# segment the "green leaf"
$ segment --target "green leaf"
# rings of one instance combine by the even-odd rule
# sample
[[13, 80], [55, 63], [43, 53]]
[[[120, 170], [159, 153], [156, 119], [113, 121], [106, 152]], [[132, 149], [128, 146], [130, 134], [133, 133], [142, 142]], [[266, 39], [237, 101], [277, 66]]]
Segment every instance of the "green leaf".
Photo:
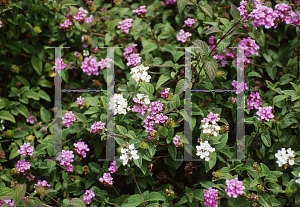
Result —
[[218, 44], [217, 48], [220, 55], [224, 50], [224, 49], [228, 47], [229, 44], [230, 46], [230, 41], [227, 41], [223, 40]]
[[183, 51], [176, 51], [173, 56], [173, 59], [175, 63], [185, 54]]
[[209, 168], [212, 169], [215, 165], [217, 160], [217, 156], [215, 151], [211, 153], [209, 163]]
[[22, 202], [24, 206], [25, 207], [36, 207], [36, 206], [33, 202], [29, 200], [24, 200], [23, 198]]
[[249, 72], [247, 76], [248, 77], [257, 77], [262, 78], [262, 77], [259, 73], [255, 72]]
[[171, 77], [169, 73], [164, 73], [166, 74], [161, 75], [158, 80], [156, 86], [156, 90], [167, 81], [170, 79], [171, 79]]
[[40, 89], [37, 94], [38, 94], [39, 97], [49, 102], [51, 102], [51, 98], [50, 97], [45, 91]]
[[170, 102], [170, 103], [174, 104], [172, 105], [174, 106], [178, 109], [180, 106], [180, 100], [178, 95], [176, 94], [174, 94], [171, 99]]
[[20, 105], [16, 107], [16, 108], [20, 114], [21, 114], [27, 119], [29, 119], [29, 112], [26, 106], [22, 104], [20, 104]]
[[9, 112], [7, 111], [2, 110], [1, 112], [0, 110], [0, 119], [11, 121], [11, 122], [16, 123], [14, 116]]
[[95, 162], [92, 162], [88, 163], [88, 164], [91, 170], [92, 171], [96, 173], [100, 173], [101, 168], [99, 164]]
[[42, 86], [43, 87], [52, 88], [52, 86], [50, 82], [48, 80], [45, 79], [37, 81], [37, 83], [35, 84]]
[[31, 90], [28, 90], [26, 91], [22, 94], [28, 98], [31, 98], [35, 100], [40, 100], [39, 95], [35, 92]]
[[270, 131], [265, 131], [267, 132], [261, 133], [261, 138], [263, 142], [267, 147], [271, 147], [271, 138], [269, 132]]
[[185, 81], [186, 80], [182, 79], [178, 81], [175, 89], [175, 94], [177, 94], [179, 96], [184, 90], [184, 85]]
[[136, 195], [131, 195], [133, 196], [129, 197], [127, 203], [122, 204], [122, 207], [135, 207], [140, 205], [143, 201], [142, 197], [140, 196], [142, 195], [134, 194]]
[[28, 131], [22, 130], [24, 131], [15, 131], [14, 134], [13, 138], [22, 138], [29, 134]]
[[188, 0], [177, 0], [177, 4], [179, 13], [182, 13], [187, 4]]
[[205, 13], [211, 18], [212, 18], [213, 14], [213, 12], [212, 7], [208, 4], [204, 4], [206, 5], [201, 6], [203, 5], [200, 5], [201, 10]]
[[4, 196], [12, 196], [13, 192], [14, 191], [10, 188], [6, 187], [1, 187], [0, 189], [0, 199], [3, 199], [1, 197]]
[[124, 127], [120, 125], [116, 125], [116, 127], [118, 131], [121, 135], [126, 135], [127, 133], [127, 129]]
[[9, 158], [9, 160], [10, 160], [18, 156], [19, 155], [21, 155], [17, 152], [18, 150], [17, 146], [16, 148], [15, 146], [11, 151]]
[[[63, 6], [73, 5], [77, 5], [77, 3], [75, 1], [71, 0], [64, 0], [60, 2], [60, 4], [63, 8]], [[74, 13], [73, 15], [75, 15]]]
[[107, 46], [112, 39], [112, 37], [110, 33], [106, 33], [105, 36], [105, 43]]
[[48, 171], [49, 175], [52, 171], [56, 169], [56, 162], [51, 160], [48, 160], [47, 163], [48, 168], [49, 166]]
[[42, 61], [39, 57], [35, 57], [35, 56], [31, 58], [31, 62], [34, 70], [39, 74], [37, 75], [41, 75], [42, 73]]
[[27, 80], [27, 79], [18, 75], [16, 75], [16, 78], [25, 86], [31, 87], [30, 86], [30, 84]]
[[262, 176], [269, 176], [270, 169], [269, 171], [269, 169], [265, 164], [261, 163], [260, 163], [262, 171]]
[[19, 202], [20, 202], [25, 195], [26, 189], [26, 184], [21, 184], [23, 185], [19, 185], [15, 190], [13, 194], [13, 199], [17, 205]]
[[87, 115], [91, 114], [95, 114], [99, 112], [100, 112], [99, 107], [90, 107], [88, 110], [83, 113], [84, 115], [89, 114]]
[[275, 66], [272, 67], [268, 65], [266, 69], [266, 70], [268, 74], [272, 80], [276, 80], [275, 79], [277, 72], [277, 67]]
[[234, 19], [234, 20], [238, 20], [240, 17], [240, 13], [236, 6], [232, 4], [231, 7], [231, 8], [230, 12], [232, 16]]
[[40, 111], [41, 119], [44, 121], [50, 120], [50, 114], [42, 105]]
[[206, 32], [205, 33], [206, 35], [214, 33], [224, 32], [217, 27], [213, 26], [209, 28], [208, 28]]
[[173, 160], [175, 160], [177, 155], [177, 150], [175, 145], [174, 144], [170, 144], [169, 146], [168, 144], [168, 151], [171, 156]]
[[273, 100], [273, 104], [274, 104], [283, 100], [287, 98], [286, 95], [278, 95], [274, 97]]
[[158, 192], [151, 192], [147, 197], [146, 201], [166, 201], [165, 197], [160, 193]]
[[157, 49], [157, 44], [155, 43], [148, 43], [142, 50], [140, 54], [143, 55], [141, 54], [149, 53], [154, 50]]
[[218, 68], [218, 64], [217, 61], [213, 59], [214, 60], [206, 61], [205, 60], [205, 65], [207, 73], [211, 81], [213, 81], [215, 79]]
[[204, 117], [204, 114], [197, 104], [196, 104], [192, 102], [192, 116], [202, 115], [200, 116]]
[[76, 198], [72, 198], [72, 201], [71, 199], [68, 205], [74, 206], [77, 207], [86, 207], [86, 205], [82, 199]]
[[150, 96], [151, 95], [154, 93], [154, 88], [152, 84], [147, 82], [140, 82], [140, 86], [141, 86], [140, 90], [147, 92]]

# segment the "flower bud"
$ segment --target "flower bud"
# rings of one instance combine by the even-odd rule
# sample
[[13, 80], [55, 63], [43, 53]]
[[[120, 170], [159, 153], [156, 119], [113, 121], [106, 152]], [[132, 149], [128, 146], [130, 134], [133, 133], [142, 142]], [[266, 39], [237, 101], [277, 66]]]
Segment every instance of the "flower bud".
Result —
[[11, 174], [14, 175], [18, 174], [19, 172], [20, 171], [16, 168], [12, 168], [11, 170]]
[[36, 190], [39, 195], [43, 195], [44, 194], [46, 190], [45, 187], [41, 186], [37, 186], [36, 189]]
[[122, 3], [121, 5], [121, 0], [120, 2], [119, 0], [115, 2], [115, 7], [121, 7]]
[[39, 26], [36, 26], [32, 29], [37, 33], [41, 33], [42, 31]]
[[8, 130], [5, 132], [5, 136], [9, 138], [13, 137], [14, 136], [14, 132], [12, 130]]
[[89, 102], [87, 101], [86, 100], [84, 106], [89, 107]]
[[93, 4], [89, 6], [88, 7], [90, 11], [91, 12], [95, 12], [96, 10], [96, 6], [97, 5]]
[[121, 148], [123, 147], [119, 146], [116, 151], [117, 151], [118, 154], [121, 154]]
[[144, 141], [142, 141], [140, 147], [142, 149], [148, 149], [149, 147], [148, 143], [147, 143]]
[[260, 192], [264, 191], [264, 187], [260, 184], [256, 186], [258, 187], [257, 188], [259, 192]]
[[219, 78], [223, 78], [223, 77], [225, 73], [224, 71], [219, 71], [216, 73], [216, 77]]
[[285, 195], [289, 197], [292, 196], [293, 192], [293, 190], [291, 188], [287, 187], [285, 191]]
[[35, 139], [33, 135], [28, 135], [26, 138], [26, 140], [30, 142], [34, 142], [34, 138]]
[[12, 65], [11, 67], [11, 71], [18, 74], [19, 72], [19, 67], [15, 65]]

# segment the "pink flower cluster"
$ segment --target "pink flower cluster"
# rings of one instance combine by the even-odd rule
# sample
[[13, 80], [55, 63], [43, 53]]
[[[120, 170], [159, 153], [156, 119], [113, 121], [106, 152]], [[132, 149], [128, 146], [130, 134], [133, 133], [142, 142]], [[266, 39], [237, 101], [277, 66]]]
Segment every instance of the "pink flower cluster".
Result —
[[[235, 58], [235, 54], [234, 53], [235, 49], [233, 48], [229, 51], [227, 53], [227, 49], [226, 47], [220, 55], [218, 52], [216, 47], [213, 52], [217, 54], [212, 57], [215, 59], [222, 60], [222, 62], [221, 63], [224, 68], [227, 63], [227, 62], [228, 61], [224, 60], [230, 57], [231, 58]], [[209, 48], [210, 50], [214, 50], [212, 49], [216, 46], [215, 37], [213, 36], [212, 35], [209, 39], [209, 45], [210, 43]]]
[[11, 207], [16, 207], [17, 206], [13, 200], [9, 199], [5, 200], [1, 200], [0, 202], [0, 206], [2, 206], [2, 204], [7, 204]]
[[253, 10], [249, 16], [250, 17], [254, 18], [254, 21], [253, 19], [252, 23], [254, 27], [263, 26], [267, 29], [268, 29], [275, 25], [274, 20], [278, 17], [277, 13], [274, 12], [273, 9], [266, 6], [260, 5], [256, 5], [256, 8]]
[[220, 115], [216, 113], [215, 115], [213, 112], [210, 112], [207, 116], [207, 117], [202, 119], [201, 122], [210, 122], [214, 123], [219, 121], [220, 119], [218, 116]]
[[76, 152], [84, 158], [86, 157], [86, 151], [90, 151], [90, 149], [89, 149], [87, 144], [86, 144], [82, 141], [83, 142], [74, 143], [74, 145]]
[[242, 181], [238, 181], [238, 180], [237, 176], [236, 178], [231, 180], [227, 180], [225, 181], [227, 186], [227, 189], [224, 191], [226, 191], [228, 196], [230, 197], [237, 198], [238, 195], [242, 195], [245, 188]]
[[135, 10], [132, 11], [137, 14], [139, 16], [145, 15], [144, 14], [148, 11], [144, 8], [146, 8], [146, 6], [141, 6]]
[[147, 95], [141, 94], [137, 94], [137, 98], [135, 97], [133, 97], [133, 102], [134, 100], [135, 104], [132, 109], [132, 112], [138, 112], [143, 118], [145, 114], [147, 109], [147, 105], [145, 104], [150, 104], [150, 100]]
[[188, 37], [192, 36], [193, 35], [188, 32], [185, 32], [182, 28], [179, 33], [178, 32], [177, 37], [178, 41], [182, 41], [180, 42], [185, 43], [186, 42]]
[[274, 118], [274, 115], [272, 113], [272, 107], [271, 106], [267, 107], [261, 107], [257, 108], [260, 110], [255, 113], [260, 117], [258, 119], [261, 121], [266, 120], [264, 121], [268, 121], [272, 118]]
[[178, 141], [180, 137], [181, 136], [177, 135], [173, 138], [173, 142], [176, 147], [178, 146]]
[[[65, 30], [63, 31], [68, 31], [71, 27], [72, 26], [72, 22], [68, 19], [66, 20], [61, 24], [60, 24], [59, 28]], [[72, 16], [72, 13], [71, 14]]]
[[21, 156], [25, 156], [28, 155], [32, 156], [33, 154], [33, 147], [34, 146], [30, 147], [30, 143], [24, 143], [17, 152], [21, 154]]
[[102, 175], [104, 176], [99, 179], [101, 182], [104, 182], [110, 185], [113, 185], [113, 178], [112, 178], [110, 173], [105, 173]]
[[70, 127], [71, 124], [76, 121], [76, 118], [72, 111], [71, 111], [67, 113], [65, 113], [65, 117], [62, 117], [63, 123], [64, 124], [68, 127]]
[[90, 133], [101, 133], [105, 128], [105, 123], [100, 122], [102, 121], [96, 122], [96, 120], [92, 126], [91, 124]]
[[167, 5], [171, 4], [169, 5], [173, 4], [176, 4], [177, 2], [177, 0], [166, 0], [165, 3]]
[[205, 191], [204, 195], [205, 201], [204, 205], [210, 207], [217, 207], [218, 205], [217, 201], [216, 201], [218, 194], [218, 190], [216, 189], [211, 188], [213, 187], [209, 187], [209, 189]]
[[244, 66], [247, 67], [246, 61], [248, 63], [252, 62], [251, 61], [251, 59], [247, 59], [248, 56], [251, 55], [258, 55], [258, 51], [259, 47], [256, 43], [255, 40], [251, 39], [251, 37], [247, 37], [249, 38], [243, 38], [238, 46], [240, 48], [242, 48], [238, 50], [244, 54], [242, 58], [237, 58], [237, 60], [235, 64], [237, 66], [242, 66], [239, 68], [242, 72], [244, 70]]
[[128, 61], [127, 66], [131, 66], [135, 67], [136, 66], [140, 63], [141, 63], [141, 57], [139, 57], [139, 53], [134, 53], [138, 51], [137, 50], [135, 47], [137, 46], [137, 44], [133, 44], [129, 46], [130, 47], [123, 49], [126, 51], [123, 54], [127, 60]]
[[83, 7], [81, 7], [78, 9], [79, 11], [76, 15], [75, 17], [74, 15], [74, 20], [80, 22], [78, 23], [83, 23], [84, 19], [85, 21], [86, 15], [88, 12], [87, 10], [83, 9]]
[[[154, 123], [160, 124], [158, 123], [163, 123], [169, 118], [162, 113], [158, 114], [159, 112], [163, 110], [163, 104], [159, 101], [156, 102], [151, 102], [149, 108], [146, 110], [149, 112], [151, 112], [151, 116], [149, 115], [147, 115], [147, 118], [143, 120], [145, 124], [143, 126], [146, 130], [144, 131], [149, 132], [150, 132], [154, 131], [154, 127], [153, 129]], [[149, 139], [152, 137], [148, 136]]]
[[85, 192], [85, 196], [83, 196], [83, 201], [84, 201], [88, 204], [90, 204], [92, 200], [95, 196], [95, 194], [92, 190], [92, 188], [89, 189], [91, 190], [86, 190]]
[[99, 65], [101, 70], [106, 69], [104, 68], [109, 68], [110, 66], [110, 62], [113, 61], [113, 60], [109, 58], [104, 58], [106, 59], [100, 59], [102, 60], [98, 63]]
[[[97, 76], [99, 75], [98, 68], [100, 66], [100, 62], [98, 62], [96, 61], [96, 57], [88, 56], [90, 57], [85, 57], [84, 61], [82, 61], [81, 65], [81, 69], [83, 69], [83, 72], [90, 76], [92, 74]], [[102, 62], [102, 66], [103, 68], [103, 64]]]
[[259, 92], [253, 93], [255, 92], [251, 92], [250, 96], [251, 98], [252, 99], [247, 99], [247, 104], [250, 106], [247, 108], [252, 109], [258, 109], [260, 105], [261, 106], [263, 104], [260, 98], [260, 96]]
[[107, 169], [111, 172], [109, 173], [113, 173], [117, 172], [116, 165], [116, 161], [115, 159], [112, 163], [111, 161], [111, 166]]
[[29, 180], [27, 181], [33, 181], [34, 180], [34, 176], [32, 174], [28, 173], [29, 175], [25, 177]]
[[73, 172], [73, 165], [70, 163], [74, 161], [73, 159], [74, 157], [73, 151], [68, 151], [62, 150], [61, 154], [57, 157], [57, 160], [59, 160], [60, 165], [64, 166], [66, 170], [66, 171], [71, 172]]
[[93, 20], [93, 16], [91, 14], [90, 17], [85, 19], [85, 20], [87, 24], [92, 22]]
[[63, 62], [63, 58], [59, 59], [58, 57], [55, 62], [55, 66], [53, 66], [54, 69], [58, 69], [59, 67], [59, 63], [61, 63], [61, 70], [63, 70], [66, 66], [67, 65]]
[[2, 21], [0, 21], [0, 29], [2, 26]]
[[133, 19], [126, 19], [120, 22], [119, 23], [118, 29], [119, 28], [121, 28], [121, 32], [124, 33], [128, 34], [129, 33], [129, 29], [132, 27], [132, 23]]
[[[51, 187], [51, 185], [46, 182], [48, 181], [44, 180], [42, 181], [40, 180], [39, 179], [36, 185], [34, 185], [34, 189], [35, 188], [39, 186], [45, 187], [47, 189], [49, 187]], [[36, 190], [33, 192], [38, 192]]]
[[82, 106], [86, 105], [85, 104], [84, 98], [82, 98], [81, 96], [77, 98], [77, 105]]
[[30, 163], [25, 161], [25, 159], [18, 161], [16, 167], [20, 173], [21, 172], [24, 173], [26, 169], [27, 170], [30, 169], [30, 165], [31, 167]]
[[184, 24], [189, 27], [192, 27], [193, 25], [196, 21], [196, 20], [189, 18], [188, 19], [184, 21]]
[[170, 88], [166, 88], [163, 92], [161, 92], [160, 91], [161, 97], [166, 98], [169, 96], [169, 92]]
[[244, 82], [238, 82], [235, 80], [233, 80], [232, 84], [230, 84], [234, 86], [234, 90], [236, 90], [236, 92], [234, 93], [238, 94], [242, 92], [246, 89], [250, 89], [246, 86], [248, 85]]
[[34, 118], [30, 113], [29, 111], [29, 119], [26, 119], [26, 122], [30, 122], [32, 125], [34, 122]]

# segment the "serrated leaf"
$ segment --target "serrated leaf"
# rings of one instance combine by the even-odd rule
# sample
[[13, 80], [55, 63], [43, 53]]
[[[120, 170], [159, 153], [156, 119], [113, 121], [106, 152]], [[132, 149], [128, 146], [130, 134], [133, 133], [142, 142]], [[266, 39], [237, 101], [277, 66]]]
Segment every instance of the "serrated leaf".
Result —
[[50, 114], [42, 105], [40, 111], [41, 119], [44, 121], [50, 120]]
[[182, 13], [187, 4], [188, 0], [177, 0], [177, 4], [179, 13]]
[[154, 92], [154, 88], [152, 84], [147, 82], [140, 82], [141, 89], [139, 90], [142, 90], [146, 92], [150, 95], [152, 95]]
[[281, 101], [286, 99], [287, 98], [286, 95], [278, 95], [274, 97], [273, 100], [273, 104], [274, 104]]
[[19, 155], [21, 155], [17, 152], [18, 150], [17, 146], [16, 148], [15, 146], [11, 151], [9, 158], [9, 160], [10, 160], [18, 156]]
[[272, 66], [267, 66], [266, 70], [268, 74], [272, 80], [276, 80], [275, 79], [277, 72], [277, 67], [276, 66], [270, 67]]
[[175, 160], [177, 155], [177, 149], [175, 145], [174, 144], [170, 144], [168, 147], [168, 151], [171, 156], [173, 160]]
[[121, 135], [126, 135], [127, 133], [127, 129], [124, 127], [120, 125], [116, 125], [116, 127], [118, 131]]
[[33, 68], [38, 74], [39, 75], [43, 74], [42, 73], [42, 60], [38, 57], [32, 57], [31, 59], [31, 63], [33, 67]]
[[217, 27], [213, 26], [209, 28], [208, 28], [206, 32], [205, 33], [206, 35], [214, 33], [222, 32], [224, 32]]
[[99, 107], [90, 107], [88, 110], [83, 113], [84, 115], [89, 114], [87, 115], [91, 114], [95, 114], [99, 112]]
[[240, 13], [236, 6], [232, 4], [231, 7], [231, 8], [230, 12], [232, 16], [234, 19], [235, 20], [239, 19], [240, 17]]
[[96, 173], [100, 173], [101, 168], [99, 164], [95, 162], [92, 162], [88, 163], [89, 167], [91, 170], [92, 171]]
[[25, 195], [26, 189], [26, 184], [21, 184], [23, 185], [19, 185], [14, 191], [13, 195], [13, 199], [17, 205], [19, 202], [20, 202]]
[[151, 192], [147, 197], [146, 201], [166, 201], [165, 197], [161, 194], [158, 192]]
[[208, 45], [205, 41], [199, 40], [197, 40], [193, 42], [193, 45], [197, 48], [195, 48], [198, 52], [203, 53], [208, 55], [208, 53], [210, 50]]
[[230, 42], [228, 41], [223, 40], [223, 41], [220, 42], [217, 47], [219, 54], [223, 54], [221, 53], [225, 50], [224, 49], [228, 47], [229, 44], [230, 46]]
[[185, 81], [186, 80], [182, 79], [178, 81], [175, 89], [175, 94], [179, 95], [178, 96], [184, 91], [184, 87]]
[[14, 123], [16, 122], [14, 117], [10, 112], [2, 110], [1, 112], [0, 110], [0, 119], [6, 120], [10, 121]]
[[156, 49], [157, 49], [157, 44], [155, 43], [148, 43], [142, 50], [140, 53], [141, 55], [147, 53], [149, 53]]
[[208, 4], [204, 4], [206, 5], [201, 6], [203, 5], [200, 5], [201, 10], [205, 13], [211, 18], [212, 18], [213, 12], [212, 7]]
[[267, 132], [261, 133], [261, 138], [263, 142], [267, 147], [271, 147], [271, 138], [269, 132], [270, 131], [265, 131]]
[[171, 77], [169, 73], [164, 73], [166, 74], [161, 75], [158, 80], [156, 86], [156, 90], [167, 81], [170, 79], [171, 79]]
[[106, 33], [105, 36], [105, 43], [107, 46], [112, 39], [112, 37], [110, 33]]
[[211, 81], [213, 81], [215, 79], [218, 68], [218, 64], [216, 60], [212, 60], [208, 61], [205, 61], [205, 63], [206, 71]]

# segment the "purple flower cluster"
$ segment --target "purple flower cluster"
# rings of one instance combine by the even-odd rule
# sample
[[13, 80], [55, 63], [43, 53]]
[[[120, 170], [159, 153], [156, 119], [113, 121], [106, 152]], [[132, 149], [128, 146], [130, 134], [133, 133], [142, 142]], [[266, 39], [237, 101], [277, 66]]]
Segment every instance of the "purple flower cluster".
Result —
[[170, 88], [166, 88], [163, 92], [161, 92], [160, 91], [161, 97], [166, 98], [169, 96], [169, 92]]
[[260, 98], [260, 96], [259, 92], [253, 93], [255, 92], [251, 92], [250, 96], [251, 98], [252, 99], [247, 99], [247, 104], [250, 106], [247, 108], [252, 109], [258, 109], [260, 105], [261, 106], [263, 104]]
[[[59, 28], [65, 30], [63, 31], [68, 31], [71, 27], [72, 26], [72, 22], [68, 19], [66, 20], [61, 24], [60, 24]], [[72, 16], [72, 13], [71, 14]]]
[[29, 175], [25, 177], [29, 180], [27, 181], [33, 181], [34, 180], [34, 176], [33, 175], [29, 173]]
[[32, 156], [33, 154], [33, 147], [34, 146], [30, 147], [30, 143], [24, 143], [17, 152], [21, 154], [21, 156], [25, 156], [28, 155]]
[[145, 6], [141, 6], [135, 10], [132, 11], [137, 14], [139, 16], [143, 16], [147, 11], [145, 8], [147, 7]]
[[77, 16], [74, 16], [74, 20], [80, 22], [78, 23], [83, 23], [86, 17], [86, 14], [89, 12], [86, 10], [82, 8], [84, 7], [80, 7], [78, 10], [80, 11], [75, 15]]
[[250, 89], [246, 86], [248, 85], [244, 82], [238, 82], [235, 80], [233, 80], [232, 84], [230, 84], [234, 86], [234, 90], [236, 90], [236, 92], [234, 93], [238, 94], [242, 92], [246, 89]]
[[119, 28], [121, 28], [121, 32], [124, 33], [128, 34], [129, 33], [129, 29], [132, 27], [132, 23], [133, 19], [126, 19], [120, 22], [119, 23], [118, 29]]
[[73, 151], [68, 151], [62, 150], [61, 154], [57, 157], [57, 160], [59, 160], [60, 165], [64, 166], [66, 170], [66, 171], [71, 172], [73, 172], [73, 165], [70, 163], [74, 161], [73, 159], [74, 157]]
[[84, 201], [88, 204], [90, 204], [92, 200], [95, 196], [95, 194], [92, 190], [92, 188], [89, 189], [91, 190], [86, 190], [85, 192], [85, 196], [83, 196], [83, 201]]
[[21, 172], [24, 173], [26, 169], [27, 170], [30, 169], [30, 165], [31, 167], [30, 163], [25, 161], [25, 159], [18, 161], [16, 167], [20, 173]]
[[[150, 132], [154, 131], [154, 127], [153, 129], [154, 123], [160, 124], [158, 123], [163, 123], [169, 118], [162, 113], [158, 114], [159, 112], [163, 110], [163, 104], [159, 101], [156, 102], [151, 102], [149, 108], [146, 110], [149, 112], [151, 112], [151, 116], [149, 115], [147, 115], [147, 118], [143, 120], [145, 124], [143, 126], [146, 130], [144, 131], [149, 132]], [[148, 136], [149, 139], [152, 137]]]
[[171, 4], [169, 5], [173, 4], [176, 4], [177, 2], [177, 0], [166, 0], [165, 3], [167, 5]]
[[13, 200], [9, 199], [5, 200], [1, 200], [0, 202], [0, 206], [2, 206], [2, 204], [7, 204], [11, 207], [16, 207], [17, 206]]
[[112, 163], [111, 161], [111, 166], [107, 169], [111, 172], [109, 173], [113, 173], [117, 172], [116, 165], [116, 161], [115, 159]]
[[65, 117], [62, 117], [63, 123], [64, 124], [68, 127], [70, 127], [71, 124], [76, 121], [76, 118], [72, 111], [71, 111], [67, 113], [65, 113]]
[[89, 149], [87, 144], [86, 144], [82, 141], [83, 142], [74, 143], [74, 145], [76, 152], [84, 158], [86, 157], [86, 151], [90, 151], [90, 149]]
[[0, 29], [2, 26], [2, 21], [0, 21]]
[[258, 119], [261, 121], [266, 120], [264, 121], [268, 121], [272, 118], [274, 118], [274, 115], [272, 113], [272, 107], [271, 106], [267, 107], [261, 107], [257, 108], [260, 110], [255, 113], [260, 117]]
[[193, 25], [196, 21], [196, 20], [189, 18], [188, 19], [184, 21], [184, 24], [189, 27], [192, 27]]
[[150, 104], [150, 100], [147, 95], [141, 94], [137, 94], [137, 98], [135, 97], [134, 96], [133, 100], [135, 103], [135, 104], [132, 109], [132, 112], [138, 112], [143, 118], [145, 114], [147, 109], [147, 105], [145, 104]]
[[[40, 181], [42, 180], [38, 180], [37, 184], [34, 185], [34, 189], [35, 188], [39, 186], [45, 187], [47, 189], [49, 187], [51, 187], [51, 185], [47, 183], [47, 181], [46, 180]], [[38, 192], [36, 190], [33, 192]]]
[[93, 20], [93, 16], [91, 14], [90, 17], [85, 19], [85, 20], [87, 24], [92, 22]]
[[85, 104], [84, 98], [82, 98], [81, 96], [77, 98], [77, 105], [82, 106], [86, 105]]
[[110, 185], [113, 185], [113, 178], [112, 178], [110, 173], [105, 173], [102, 175], [104, 176], [99, 179], [101, 182], [104, 182]]
[[92, 126], [91, 124], [90, 133], [101, 133], [103, 131], [105, 127], [105, 123], [100, 122], [102, 121], [96, 122], [96, 120]]
[[247, 59], [248, 56], [251, 55], [258, 55], [258, 51], [259, 47], [256, 43], [255, 40], [251, 39], [251, 37], [247, 37], [249, 38], [243, 38], [238, 46], [240, 51], [240, 52], [244, 53], [243, 57], [241, 58], [237, 58], [237, 60], [235, 64], [237, 66], [241, 66], [238, 68], [242, 71], [244, 70], [244, 66], [247, 67], [246, 61], [248, 63], [252, 62], [251, 61], [251, 59]]
[[178, 32], [177, 37], [178, 41], [182, 41], [180, 42], [185, 43], [186, 42], [188, 37], [192, 36], [193, 35], [188, 32], [185, 32], [182, 28], [179, 33]]
[[138, 65], [140, 62], [141, 64], [141, 57], [139, 57], [139, 54], [134, 52], [137, 52], [137, 49], [135, 48], [137, 45], [138, 44], [133, 44], [129, 46], [130, 47], [123, 49], [126, 51], [123, 54], [127, 60], [128, 61], [127, 66], [133, 65], [132, 66], [134, 67]]
[[178, 141], [180, 137], [181, 136], [177, 135], [173, 138], [173, 142], [176, 147], [178, 146]]
[[216, 189], [211, 188], [213, 187], [209, 187], [209, 189], [205, 191], [204, 195], [205, 201], [204, 205], [210, 207], [217, 207], [218, 205], [217, 201], [216, 201], [218, 194], [218, 190]]
[[[100, 66], [100, 62], [98, 62], [96, 61], [96, 57], [88, 56], [90, 57], [85, 57], [84, 61], [82, 61], [81, 65], [81, 69], [83, 69], [83, 72], [90, 76], [92, 73], [97, 76], [99, 75], [98, 68]], [[103, 63], [102, 66], [103, 68]]]
[[216, 113], [217, 114], [215, 114], [211, 112], [207, 115], [207, 117], [202, 119], [201, 122], [210, 122], [215, 123], [219, 121], [220, 119], [218, 116], [220, 115]]
[[63, 70], [66, 66], [67, 65], [63, 62], [63, 58], [59, 59], [58, 57], [55, 62], [55, 66], [53, 66], [54, 69], [58, 69], [59, 67], [59, 63], [61, 63], [61, 70]]
[[216, 45], [215, 37], [213, 36], [212, 35], [209, 39], [209, 49], [213, 50], [214, 49], [214, 51], [213, 52], [217, 54], [212, 57], [215, 59], [221, 60], [223, 61], [221, 63], [224, 68], [227, 63], [228, 62], [224, 59], [226, 59], [230, 57], [231, 58], [235, 58], [235, 54], [234, 53], [235, 49], [233, 48], [230, 50], [228, 52], [226, 47], [221, 54], [218, 53], [217, 48], [213, 49]]
[[227, 186], [227, 189], [224, 191], [226, 191], [228, 196], [230, 197], [237, 198], [238, 195], [242, 195], [245, 188], [242, 181], [238, 181], [238, 180], [237, 176], [236, 178], [231, 180], [227, 180], [225, 181]]
[[254, 18], [253, 22], [252, 20], [252, 23], [255, 28], [259, 26], [264, 26], [267, 30], [276, 24], [274, 22], [278, 15], [272, 8], [266, 6], [260, 5], [256, 5], [256, 8], [251, 12], [252, 13], [248, 16]]
[[26, 119], [26, 122], [30, 122], [32, 125], [34, 122], [34, 118], [30, 113], [29, 111], [29, 119]]
[[109, 58], [104, 58], [106, 59], [100, 59], [102, 60], [98, 63], [99, 65], [101, 70], [106, 69], [104, 68], [109, 68], [110, 66], [109, 62], [113, 61], [113, 60]]

